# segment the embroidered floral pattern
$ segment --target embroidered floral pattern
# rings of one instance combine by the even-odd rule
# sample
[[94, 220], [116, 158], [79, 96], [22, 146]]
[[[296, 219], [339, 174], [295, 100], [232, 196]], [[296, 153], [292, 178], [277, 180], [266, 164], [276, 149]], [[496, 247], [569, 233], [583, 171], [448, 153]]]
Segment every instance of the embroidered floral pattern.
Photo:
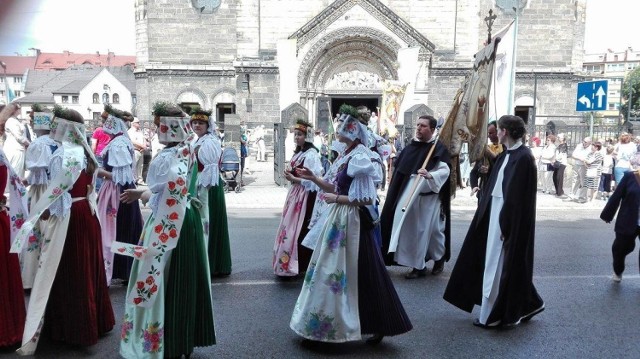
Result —
[[125, 313], [123, 321], [121, 328], [121, 340], [126, 343], [129, 341], [132, 329], [133, 329], [133, 319], [129, 317], [130, 316], [126, 313]]
[[346, 247], [346, 229], [344, 225], [339, 225], [334, 223], [331, 227], [328, 234], [326, 238], [326, 244], [330, 251], [333, 252], [339, 248]]
[[112, 217], [117, 217], [117, 212], [118, 212], [116, 208], [113, 208], [110, 204], [107, 206], [106, 215]]
[[152, 265], [150, 271], [148, 272], [149, 276], [143, 281], [140, 280], [136, 282], [136, 289], [137, 295], [133, 301], [136, 305], [148, 300], [158, 291], [158, 285], [157, 287], [155, 276], [159, 275], [159, 270]]
[[146, 353], [155, 353], [159, 352], [162, 348], [163, 337], [164, 331], [159, 321], [154, 323], [148, 324], [146, 329], [142, 332], [143, 346], [143, 351]]
[[282, 271], [286, 271], [285, 272], [289, 270], [289, 265], [291, 257], [290, 253], [286, 251], [284, 251], [278, 260], [278, 263]]
[[305, 334], [316, 340], [322, 341], [323, 340], [331, 340], [335, 339], [336, 331], [334, 327], [334, 317], [326, 315], [322, 311], [314, 313], [310, 313], [309, 319], [305, 324]]
[[343, 294], [346, 288], [346, 277], [344, 271], [338, 271], [331, 274], [326, 281], [327, 286], [328, 285], [330, 289], [333, 294]]

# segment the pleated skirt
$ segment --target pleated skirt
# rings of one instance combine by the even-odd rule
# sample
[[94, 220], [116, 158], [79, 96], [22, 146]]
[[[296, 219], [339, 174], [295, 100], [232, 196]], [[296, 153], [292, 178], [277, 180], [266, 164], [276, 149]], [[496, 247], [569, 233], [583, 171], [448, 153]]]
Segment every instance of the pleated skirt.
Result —
[[96, 344], [99, 337], [110, 331], [115, 325], [114, 315], [108, 290], [103, 259], [100, 226], [97, 217], [91, 214], [91, 208], [85, 199], [72, 204], [68, 230], [58, 269], [52, 287], [46, 310], [43, 332], [47, 334], [53, 340], [75, 345], [86, 346]]
[[[128, 204], [120, 202], [116, 219], [116, 241], [126, 243], [135, 244], [139, 243], [144, 224], [138, 200]], [[129, 279], [133, 262], [133, 257], [118, 255], [114, 255], [112, 279], [130, 280]], [[135, 185], [131, 183], [123, 186], [118, 186], [121, 194], [125, 189], [135, 189]]]
[[232, 265], [228, 225], [225, 195], [223, 187], [225, 182], [220, 178], [219, 185], [209, 188], [208, 196], [209, 202], [208, 206], [209, 214], [209, 237], [208, 254], [211, 276], [229, 275], [232, 269]]
[[5, 212], [0, 212], [0, 347], [9, 346], [20, 343], [22, 338], [26, 314], [18, 254], [9, 254], [10, 246], [10, 229], [9, 218]]
[[392, 336], [401, 334], [409, 331], [413, 328], [410, 320], [401, 302], [385, 266], [379, 247], [374, 238], [374, 232], [365, 230], [361, 225], [361, 232], [358, 256], [358, 297], [361, 334], [381, 334], [385, 336]]
[[170, 357], [192, 354], [194, 347], [212, 346], [216, 343], [211, 294], [211, 285], [208, 261], [200, 215], [196, 209], [192, 207], [187, 210], [177, 246], [172, 251], [166, 280], [165, 303], [165, 325], [164, 332], [165, 340], [164, 357]]

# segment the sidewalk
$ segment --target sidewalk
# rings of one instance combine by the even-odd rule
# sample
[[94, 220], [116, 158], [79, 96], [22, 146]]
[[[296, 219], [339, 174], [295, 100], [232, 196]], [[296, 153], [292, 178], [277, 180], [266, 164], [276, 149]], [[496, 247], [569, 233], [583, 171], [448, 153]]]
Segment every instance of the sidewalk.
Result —
[[[254, 156], [247, 158], [244, 180], [245, 186], [241, 189], [240, 193], [230, 192], [226, 194], [226, 204], [228, 209], [282, 209], [289, 188], [277, 186], [274, 181], [274, 166], [272, 157], [266, 162], [257, 162]], [[587, 209], [591, 210], [603, 208], [606, 202], [599, 200], [582, 204], [575, 202], [568, 202], [549, 194], [537, 193], [537, 209], [558, 209], [562, 210]], [[458, 189], [455, 196], [452, 200], [452, 210], [475, 210], [477, 206], [477, 198], [470, 195], [470, 187], [463, 189]], [[387, 191], [379, 191], [380, 198], [383, 202]]]

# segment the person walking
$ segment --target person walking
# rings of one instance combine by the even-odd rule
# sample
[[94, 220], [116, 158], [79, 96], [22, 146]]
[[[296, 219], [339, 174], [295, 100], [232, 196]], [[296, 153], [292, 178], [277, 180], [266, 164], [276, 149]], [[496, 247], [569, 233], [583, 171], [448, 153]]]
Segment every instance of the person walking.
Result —
[[[382, 252], [385, 257], [387, 265], [397, 264], [413, 268], [404, 278], [413, 279], [427, 275], [426, 262], [433, 259], [434, 263], [431, 273], [435, 275], [443, 272], [444, 264], [450, 257], [450, 161], [448, 149], [434, 137], [437, 121], [433, 116], [423, 115], [417, 119], [415, 138], [403, 150], [395, 161], [395, 167], [381, 215]], [[421, 167], [434, 145], [435, 148], [425, 168]]]
[[213, 346], [216, 340], [211, 301], [211, 285], [205, 239], [196, 196], [197, 190], [197, 166], [193, 150], [196, 137], [191, 130], [189, 117], [176, 105], [164, 103], [155, 103], [153, 112], [154, 122], [159, 128], [159, 141], [167, 146], [152, 160], [148, 173], [149, 189], [127, 189], [121, 196], [122, 202], [129, 203], [142, 199], [143, 203], [149, 203], [152, 212], [145, 224], [139, 246], [116, 242], [111, 250], [135, 257], [128, 288], [120, 340], [120, 355], [125, 358], [171, 358], [191, 355], [195, 347]]
[[380, 252], [373, 239], [372, 224], [366, 224], [365, 216], [361, 215], [360, 206], [372, 203], [376, 196], [375, 181], [376, 171], [370, 159], [370, 152], [363, 143], [367, 140], [367, 129], [352, 115], [342, 114], [336, 133], [338, 140], [345, 144], [346, 148], [322, 179], [306, 168], [298, 170], [299, 177], [311, 181], [324, 191], [322, 197], [328, 205], [317, 225], [320, 229], [314, 237], [310, 231], [303, 243], [315, 247], [290, 323], [291, 329], [300, 336], [309, 340], [324, 342], [343, 342], [360, 340], [363, 334], [374, 334], [366, 340], [371, 344], [380, 343], [384, 336], [399, 335], [412, 329], [411, 323], [402, 305], [384, 265]]
[[444, 299], [455, 306], [470, 313], [475, 305], [480, 305], [479, 317], [472, 324], [484, 328], [492, 328], [500, 326], [512, 326], [529, 320], [535, 315], [543, 311], [545, 306], [533, 283], [536, 201], [536, 165], [530, 150], [523, 145], [523, 138], [526, 130], [524, 122], [519, 116], [505, 115], [498, 120], [498, 134], [501, 143], [507, 147], [507, 151], [499, 155], [488, 182], [486, 195], [482, 196], [464, 241], [444, 294]]
[[29, 217], [22, 226], [11, 250], [19, 253], [39, 218], [49, 219], [46, 232], [49, 240], [44, 246], [40, 259], [40, 267], [36, 274], [30, 298], [21, 348], [17, 352], [21, 355], [33, 355], [43, 332], [53, 340], [79, 346], [88, 346], [96, 344], [99, 338], [112, 329], [115, 324], [114, 315], [108, 291], [102, 253], [100, 223], [95, 213], [96, 203], [94, 188], [97, 162], [86, 139], [84, 120], [77, 111], [56, 106], [53, 111], [55, 116], [50, 136], [62, 145], [54, 152], [49, 168], [51, 179], [46, 191], [36, 203], [32, 203]]
[[312, 125], [304, 120], [297, 120], [293, 129], [296, 148], [293, 156], [284, 172], [284, 176], [291, 184], [286, 198], [277, 232], [273, 249], [272, 266], [275, 275], [282, 278], [294, 277], [306, 271], [313, 251], [300, 244], [308, 232], [314, 204], [318, 190], [317, 186], [311, 181], [300, 178], [297, 173], [299, 169], [307, 168], [316, 176], [322, 176], [323, 170], [318, 149], [312, 144], [313, 138]]
[[491, 121], [487, 127], [487, 135], [489, 143], [488, 143], [481, 160], [476, 161], [470, 173], [471, 196], [472, 195], [476, 194], [477, 198], [480, 199], [492, 168], [498, 155], [504, 151], [504, 145], [500, 144], [497, 134], [497, 126], [496, 121]]
[[614, 228], [615, 236], [612, 246], [613, 270], [612, 280], [617, 283], [621, 282], [625, 266], [625, 258], [634, 250], [636, 238], [640, 235], [640, 225], [638, 221], [640, 213], [640, 170], [625, 172], [622, 178], [600, 214], [600, 218], [607, 223], [610, 223], [617, 214]]
[[134, 147], [127, 135], [127, 126], [125, 122], [125, 113], [105, 104], [103, 114], [106, 119], [103, 124], [104, 133], [110, 138], [108, 144], [101, 152], [103, 160], [103, 167], [98, 170], [98, 177], [103, 180], [103, 184], [98, 192], [98, 207], [97, 212], [101, 225], [103, 252], [107, 284], [111, 285], [113, 279], [120, 280], [126, 283], [129, 279], [133, 258], [114, 254], [110, 249], [115, 241], [136, 245], [142, 232], [143, 220], [138, 201], [127, 204], [120, 202], [120, 196], [126, 189], [136, 189], [133, 171]]
[[231, 275], [232, 265], [230, 241], [229, 237], [227, 213], [224, 189], [224, 182], [220, 176], [219, 164], [222, 153], [221, 142], [216, 133], [216, 126], [211, 117], [211, 111], [198, 109], [191, 112], [191, 125], [194, 132], [198, 137], [195, 148], [198, 172], [198, 198], [202, 204], [200, 211], [201, 217], [204, 227], [204, 232], [207, 245], [210, 271], [211, 277]]

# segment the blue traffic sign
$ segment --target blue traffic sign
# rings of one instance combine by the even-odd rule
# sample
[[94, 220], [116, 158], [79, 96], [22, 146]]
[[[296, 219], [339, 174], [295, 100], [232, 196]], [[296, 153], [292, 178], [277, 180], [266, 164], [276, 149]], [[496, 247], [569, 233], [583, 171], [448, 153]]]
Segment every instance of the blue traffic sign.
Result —
[[607, 109], [608, 80], [600, 80], [599, 81], [579, 82], [577, 89], [576, 111], [580, 112], [591, 111], [602, 111]]

